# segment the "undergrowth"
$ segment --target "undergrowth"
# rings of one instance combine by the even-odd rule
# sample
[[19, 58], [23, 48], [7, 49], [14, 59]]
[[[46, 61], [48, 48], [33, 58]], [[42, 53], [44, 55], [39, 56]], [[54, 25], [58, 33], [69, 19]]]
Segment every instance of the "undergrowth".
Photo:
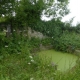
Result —
[[[49, 65], [50, 62], [46, 60], [46, 63], [43, 62], [39, 57], [37, 53], [31, 53], [30, 50], [32, 49], [31, 44], [32, 42], [32, 46], [36, 47], [35, 48], [40, 46], [38, 45], [42, 42], [41, 41], [37, 39], [37, 40], [33, 38], [34, 39], [30, 40], [26, 37], [15, 35], [14, 37], [11, 37], [8, 39], [4, 37], [0, 39], [2, 44], [1, 43], [0, 50], [0, 80], [80, 80], [80, 75], [79, 77], [80, 71], [80, 67], [79, 62], [76, 68], [75, 67], [74, 71], [72, 70], [69, 72], [61, 73], [63, 72], [57, 71], [56, 72], [55, 66]], [[47, 42], [43, 41], [43, 45], [44, 44]], [[34, 42], [38, 41], [37, 42], [37, 43]]]

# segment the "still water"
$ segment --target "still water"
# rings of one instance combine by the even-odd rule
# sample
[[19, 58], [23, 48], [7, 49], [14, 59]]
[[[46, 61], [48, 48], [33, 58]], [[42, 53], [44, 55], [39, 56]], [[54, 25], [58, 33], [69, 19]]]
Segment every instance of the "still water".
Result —
[[49, 64], [56, 64], [57, 66], [57, 70], [64, 71], [70, 70], [70, 69], [76, 65], [76, 61], [78, 58], [78, 57], [72, 54], [60, 52], [53, 50], [45, 50], [47, 51], [43, 51], [39, 52], [39, 56], [41, 59], [42, 60], [45, 62], [46, 62], [50, 61], [51, 63]]

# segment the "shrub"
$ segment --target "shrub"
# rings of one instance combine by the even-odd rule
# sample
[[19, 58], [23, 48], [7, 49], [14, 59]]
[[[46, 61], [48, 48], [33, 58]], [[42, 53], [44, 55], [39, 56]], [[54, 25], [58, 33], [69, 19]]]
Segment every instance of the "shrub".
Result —
[[53, 41], [53, 45], [56, 50], [60, 50], [61, 51], [73, 53], [75, 50], [75, 49], [80, 48], [80, 44], [78, 43], [80, 43], [80, 39], [79, 34], [74, 33], [70, 33], [65, 31], [60, 37], [56, 37]]

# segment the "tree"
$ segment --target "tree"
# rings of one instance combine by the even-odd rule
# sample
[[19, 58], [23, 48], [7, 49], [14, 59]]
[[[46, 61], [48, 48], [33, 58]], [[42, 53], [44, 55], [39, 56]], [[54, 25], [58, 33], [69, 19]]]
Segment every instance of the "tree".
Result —
[[17, 0], [0, 0], [0, 16], [4, 15], [5, 16], [10, 16], [8, 17], [12, 16], [13, 13], [15, 8], [15, 1]]
[[[13, 31], [12, 28], [12, 23], [14, 16], [14, 14], [13, 14], [15, 11], [15, 1], [17, 0], [0, 0], [0, 18], [2, 18], [1, 23], [5, 22], [4, 23], [4, 25], [6, 25], [7, 29], [8, 33], [7, 31], [7, 36], [9, 36], [9, 34]], [[7, 25], [5, 24], [6, 21]]]
[[53, 16], [51, 17], [53, 17], [52, 20], [54, 17], [55, 21], [56, 19], [60, 19], [61, 21], [62, 17], [63, 17], [69, 13], [69, 11], [68, 7], [67, 7], [69, 2], [67, 1], [69, 0], [55, 0], [53, 4], [51, 5], [53, 6], [49, 6], [45, 9], [44, 13], [46, 16], [47, 17]]
[[[42, 10], [43, 10], [45, 6], [43, 0], [21, 0], [20, 4], [18, 5], [21, 5], [17, 8], [16, 12], [17, 10], [16, 15], [16, 17], [18, 21], [21, 21], [21, 23], [29, 26], [35, 24], [36, 21], [40, 19], [40, 14], [41, 16]], [[23, 21], [22, 22], [22, 20], [23, 20]]]
[[19, 22], [20, 20], [22, 24], [27, 23], [24, 25], [32, 26], [39, 20], [41, 19], [42, 12], [45, 11], [45, 13], [44, 14], [48, 16], [48, 17], [52, 15], [54, 19], [55, 18], [60, 18], [65, 15], [68, 14], [69, 10], [67, 8], [68, 0], [64, 0], [63, 2], [61, 1], [57, 1], [57, 2], [56, 4], [54, 0], [21, 0], [19, 6], [16, 11], [17, 11], [16, 14], [17, 19]]
[[[67, 7], [68, 1], [69, 0], [61, 1], [63, 0], [58, 0], [55, 4], [55, 0], [19, 0], [21, 1], [17, 0], [3, 0], [5, 1], [1, 0], [0, 7], [1, 13], [0, 11], [0, 16], [4, 15], [6, 18], [6, 19], [9, 23], [10, 25], [11, 23], [11, 29], [13, 24], [14, 26], [14, 22], [18, 27], [20, 27], [24, 28], [21, 26], [29, 26], [31, 27], [35, 25], [37, 21], [41, 19], [42, 12], [45, 10], [45, 14], [49, 16], [53, 15], [53, 18], [60, 18], [66, 14], [68, 13]], [[13, 16], [13, 14], [15, 11], [15, 16]]]

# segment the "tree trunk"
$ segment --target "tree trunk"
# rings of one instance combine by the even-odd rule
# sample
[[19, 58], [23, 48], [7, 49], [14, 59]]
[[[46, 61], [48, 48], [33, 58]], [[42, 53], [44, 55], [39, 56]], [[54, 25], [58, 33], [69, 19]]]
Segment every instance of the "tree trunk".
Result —
[[8, 38], [11, 34], [11, 26], [10, 23], [7, 27], [6, 37], [7, 36]]

